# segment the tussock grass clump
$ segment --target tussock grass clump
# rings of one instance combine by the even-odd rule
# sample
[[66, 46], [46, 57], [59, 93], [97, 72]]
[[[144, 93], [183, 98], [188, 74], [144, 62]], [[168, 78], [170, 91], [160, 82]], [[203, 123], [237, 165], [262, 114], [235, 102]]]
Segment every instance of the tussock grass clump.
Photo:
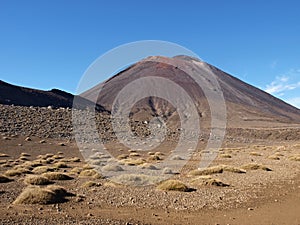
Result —
[[157, 170], [158, 168], [153, 165], [149, 163], [144, 163], [138, 166], [143, 169]]
[[47, 188], [47, 190], [49, 190], [53, 192], [59, 196], [63, 197], [66, 196], [73, 196], [73, 194], [68, 192], [65, 188], [59, 185], [48, 185]]
[[268, 156], [268, 159], [275, 160], [280, 160], [280, 157], [274, 154], [275, 155], [272, 155]]
[[32, 156], [28, 153], [24, 152], [23, 152], [19, 155], [21, 156], [28, 157]]
[[140, 165], [146, 162], [145, 161], [145, 160], [141, 158], [136, 159], [128, 158], [129, 159], [124, 159], [120, 161], [120, 162], [130, 166], [135, 166]]
[[246, 170], [236, 167], [227, 165], [222, 165], [222, 166], [224, 170], [225, 171], [235, 173], [246, 173]]
[[225, 183], [218, 179], [213, 178], [209, 175], [204, 175], [206, 176], [200, 176], [195, 179], [192, 180], [191, 183], [196, 185], [207, 186], [211, 186], [226, 187], [231, 185]]
[[38, 166], [36, 167], [31, 171], [36, 174], [40, 174], [48, 172], [53, 172], [55, 169], [53, 167], [45, 166]]
[[50, 158], [55, 159], [63, 159], [65, 157], [62, 155], [54, 155]]
[[7, 160], [0, 160], [0, 165], [3, 164], [7, 163]]
[[246, 164], [240, 167], [243, 169], [248, 170], [259, 170], [259, 169], [267, 171], [271, 171], [273, 170], [264, 165], [255, 163], [248, 163], [250, 164]]
[[29, 175], [25, 177], [24, 181], [26, 184], [37, 185], [47, 185], [52, 183], [49, 179], [41, 175]]
[[23, 156], [19, 157], [20, 160], [25, 161], [29, 161], [29, 159], [27, 157]]
[[223, 173], [224, 169], [222, 165], [220, 166], [215, 166], [201, 169], [197, 169], [192, 171], [191, 170], [189, 174], [193, 176], [197, 176], [208, 175], [219, 173]]
[[140, 155], [140, 154], [136, 152], [133, 152], [128, 155], [131, 157], [139, 157]]
[[66, 163], [62, 162], [56, 162], [58, 163], [54, 163], [53, 166], [53, 167], [58, 169], [59, 168], [68, 168], [68, 165]]
[[87, 170], [83, 170], [80, 172], [79, 177], [92, 177], [96, 179], [98, 179], [102, 178], [102, 175], [95, 170], [93, 169], [89, 169]]
[[149, 161], [157, 161], [162, 159], [157, 155], [150, 155], [148, 158]]
[[5, 168], [12, 167], [12, 165], [8, 163], [4, 163], [6, 164], [2, 164], [1, 167]]
[[103, 170], [108, 171], [115, 171], [113, 172], [123, 171], [123, 168], [121, 166], [109, 164], [104, 166], [103, 165]]
[[118, 155], [117, 158], [118, 159], [120, 160], [124, 159], [129, 158], [129, 155], [127, 154], [120, 154], [122, 155]]
[[58, 172], [48, 172], [46, 173], [45, 173], [42, 175], [50, 180], [69, 180], [74, 179], [68, 175], [64, 173]]
[[81, 162], [81, 159], [77, 157], [73, 157], [69, 159], [71, 163], [72, 162]]
[[296, 161], [300, 161], [300, 154], [295, 154], [297, 155], [293, 155], [288, 158], [291, 160]]
[[212, 179], [208, 179], [204, 181], [204, 185], [216, 186], [221, 187], [226, 187], [231, 185], [225, 183], [218, 179], [210, 178]]
[[88, 188], [97, 186], [101, 186], [101, 184], [99, 183], [97, 183], [93, 181], [89, 181], [85, 182], [82, 186], [84, 188]]
[[7, 176], [19, 176], [23, 174], [30, 174], [31, 172], [30, 170], [20, 167], [16, 168], [14, 168], [6, 171], [5, 174]]
[[190, 190], [185, 184], [180, 181], [176, 180], [167, 180], [161, 183], [157, 186], [157, 189], [167, 191], [177, 191], [186, 192]]
[[0, 153], [0, 157], [8, 157], [10, 156], [4, 153]]
[[12, 181], [11, 179], [6, 176], [0, 174], [0, 183], [6, 183]]
[[25, 162], [21, 165], [24, 167], [29, 169], [30, 168], [31, 169], [35, 167], [42, 166], [42, 163], [39, 161], [28, 161], [26, 162]]
[[262, 156], [262, 154], [258, 152], [250, 152], [249, 154], [252, 156]]
[[84, 170], [89, 170], [94, 169], [94, 166], [89, 165], [91, 164], [86, 164], [81, 168]]
[[30, 186], [26, 188], [23, 191], [17, 198], [13, 203], [14, 204], [52, 204], [61, 203], [66, 201], [65, 196], [67, 195], [60, 193], [56, 192], [55, 190], [51, 190], [51, 188], [43, 188], [36, 186]]
[[69, 171], [71, 172], [69, 173], [74, 174], [80, 174], [80, 173], [83, 169], [79, 167], [75, 167]]
[[220, 154], [220, 157], [223, 158], [231, 158], [233, 157], [229, 154], [225, 153], [224, 154]]

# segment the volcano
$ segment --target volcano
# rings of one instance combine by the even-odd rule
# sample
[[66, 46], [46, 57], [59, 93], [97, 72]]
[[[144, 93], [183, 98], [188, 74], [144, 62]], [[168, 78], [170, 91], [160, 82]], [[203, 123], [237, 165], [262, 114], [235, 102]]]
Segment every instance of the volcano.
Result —
[[[80, 96], [90, 100], [102, 106], [109, 111], [113, 111], [113, 103], [122, 90], [135, 81], [142, 78], [158, 77], [168, 79], [177, 84], [177, 87], [183, 88], [192, 99], [198, 111], [201, 122], [209, 124], [212, 113], [209, 101], [215, 102], [215, 99], [209, 99], [204, 90], [208, 84], [210, 89], [214, 89], [216, 84], [220, 89], [226, 108], [222, 113], [226, 113], [227, 127], [280, 127], [295, 124], [300, 124], [300, 110], [269, 94], [230, 75], [215, 67], [198, 59], [187, 56], [176, 56], [171, 58], [159, 56], [151, 56], [136, 63], [123, 70], [104, 82], [93, 87], [80, 95]], [[170, 102], [156, 96], [148, 96], [135, 103], [131, 109], [130, 114], [135, 120], [151, 120], [151, 117], [158, 115], [168, 120], [176, 120], [177, 116], [176, 109]], [[156, 89], [155, 83], [151, 83], [135, 88], [152, 89]], [[194, 78], [201, 78], [206, 81], [202, 85], [196, 82]], [[205, 75], [202, 68], [205, 67]], [[166, 88], [165, 92], [171, 91]], [[139, 90], [134, 89], [132, 93]], [[212, 80], [216, 80], [215, 84]], [[218, 101], [214, 103], [220, 104]]]

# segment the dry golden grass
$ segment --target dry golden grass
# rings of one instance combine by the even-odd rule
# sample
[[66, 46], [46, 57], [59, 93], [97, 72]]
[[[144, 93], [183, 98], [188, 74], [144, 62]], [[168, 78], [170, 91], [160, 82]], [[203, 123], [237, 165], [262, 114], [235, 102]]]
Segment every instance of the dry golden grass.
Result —
[[225, 153], [224, 154], [220, 154], [220, 157], [223, 158], [231, 158], [233, 157], [229, 154]]
[[81, 159], [77, 157], [73, 157], [68, 160], [71, 162], [81, 162]]
[[117, 160], [118, 158], [119, 160], [128, 158], [130, 156], [127, 154], [121, 154], [117, 156]]
[[57, 195], [62, 197], [67, 196], [73, 196], [73, 194], [67, 192], [67, 190], [63, 187], [59, 185], [48, 185], [47, 188], [47, 190], [49, 190], [53, 192]]
[[101, 184], [93, 181], [89, 181], [85, 182], [82, 186], [84, 188], [88, 188], [97, 186], [101, 186]]
[[70, 170], [70, 174], [80, 174], [80, 173], [83, 169], [79, 167], [74, 167], [74, 168]]
[[12, 165], [8, 163], [4, 163], [6, 164], [2, 164], [1, 167], [6, 168], [12, 167]]
[[82, 168], [83, 170], [87, 170], [94, 169], [94, 166], [92, 166], [89, 164], [85, 164]]
[[224, 170], [225, 171], [235, 173], [246, 173], [246, 170], [233, 166], [227, 165], [222, 165], [222, 166]]
[[53, 172], [55, 169], [53, 167], [45, 166], [38, 166], [36, 167], [31, 171], [36, 174], [40, 174], [48, 172]]
[[24, 180], [24, 181], [26, 184], [37, 185], [47, 185], [52, 183], [49, 179], [41, 175], [27, 175]]
[[63, 159], [65, 157], [61, 155], [54, 155], [50, 158], [55, 159]]
[[53, 167], [58, 169], [61, 168], [68, 168], [68, 165], [66, 163], [62, 162], [56, 162], [58, 163], [54, 163], [53, 166]]
[[98, 179], [102, 178], [102, 175], [100, 173], [93, 169], [88, 169], [86, 170], [82, 170], [79, 175], [79, 177], [93, 177], [94, 179]]
[[267, 171], [271, 171], [273, 170], [264, 165], [255, 163], [248, 163], [250, 164], [246, 164], [240, 167], [243, 169], [248, 170], [259, 170], [259, 169]]
[[258, 152], [250, 152], [249, 154], [252, 156], [262, 156], [262, 154]]
[[7, 163], [7, 160], [0, 160], [0, 165], [3, 164]]
[[108, 165], [103, 166], [103, 170], [108, 171], [115, 171], [113, 172], [123, 171], [123, 168], [121, 166], [108, 164]]
[[29, 159], [27, 157], [23, 156], [19, 157], [20, 160], [25, 161], [29, 161]]
[[28, 162], [24, 162], [22, 165], [23, 167], [33, 169], [35, 167], [42, 166], [42, 163], [39, 161], [26, 161]]
[[167, 180], [161, 183], [157, 186], [157, 189], [167, 191], [177, 191], [186, 192], [190, 190], [185, 184], [180, 181], [176, 180]]
[[23, 174], [30, 174], [31, 172], [30, 170], [20, 167], [16, 168], [13, 168], [9, 170], [8, 169], [5, 173], [6, 176], [19, 176]]
[[152, 161], [157, 161], [162, 159], [157, 155], [150, 155], [147, 160]]
[[136, 152], [133, 152], [128, 155], [131, 157], [139, 157], [140, 155], [140, 154]]
[[12, 181], [11, 179], [6, 176], [0, 174], [0, 183], [6, 183]]
[[140, 158], [136, 159], [129, 158], [127, 159], [120, 160], [120, 162], [130, 166], [135, 166], [140, 165], [146, 162], [144, 159]]
[[30, 157], [31, 155], [28, 153], [22, 152], [20, 156]]
[[0, 157], [8, 157], [10, 156], [4, 153], [0, 153]]
[[191, 183], [195, 185], [208, 186], [213, 186], [226, 187], [230, 185], [228, 184], [227, 184], [218, 179], [213, 178], [209, 175], [204, 175], [206, 176], [200, 176], [192, 180]]
[[215, 166], [206, 168], [193, 170], [189, 172], [189, 175], [196, 176], [209, 175], [219, 173], [223, 173], [224, 169], [222, 165], [218, 165], [220, 166]]
[[280, 160], [280, 157], [274, 154], [275, 155], [272, 155], [268, 156], [268, 159], [275, 160]]
[[57, 192], [55, 190], [51, 190], [51, 188], [43, 188], [36, 186], [30, 186], [26, 188], [23, 191], [17, 198], [13, 203], [14, 204], [50, 204], [61, 203], [65, 201], [65, 195]]
[[149, 163], [144, 163], [138, 166], [143, 169], [157, 170], [157, 168], [153, 165]]
[[230, 186], [230, 185], [223, 182], [221, 180], [212, 178], [213, 179], [209, 179], [204, 181], [204, 185], [217, 186], [221, 187], [225, 187]]
[[50, 180], [69, 180], [74, 179], [68, 175], [64, 173], [58, 172], [48, 172], [46, 173], [45, 173], [42, 175]]
[[289, 157], [290, 160], [295, 161], [300, 161], [300, 154], [295, 154], [297, 155], [293, 155]]

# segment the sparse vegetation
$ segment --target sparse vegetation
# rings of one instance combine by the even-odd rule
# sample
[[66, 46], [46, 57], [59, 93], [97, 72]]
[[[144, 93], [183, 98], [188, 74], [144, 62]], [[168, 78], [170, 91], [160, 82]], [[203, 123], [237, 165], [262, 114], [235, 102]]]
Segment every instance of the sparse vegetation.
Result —
[[201, 169], [197, 169], [190, 172], [189, 174], [193, 176], [197, 176], [208, 175], [219, 173], [223, 173], [224, 169], [223, 166], [212, 166], [214, 167], [210, 167]]
[[27, 175], [24, 180], [24, 181], [26, 184], [37, 185], [47, 185], [52, 183], [49, 179], [41, 175]]
[[53, 172], [55, 169], [53, 167], [45, 166], [38, 166], [36, 167], [31, 171], [36, 174], [40, 174], [48, 172]]
[[48, 188], [43, 188], [36, 186], [30, 186], [26, 188], [23, 191], [17, 198], [13, 203], [14, 204], [50, 204], [61, 203], [67, 200], [65, 198], [66, 194], [62, 194], [61, 190], [58, 193], [57, 189], [51, 190], [51, 188], [47, 187]]
[[23, 174], [30, 174], [31, 172], [30, 170], [20, 167], [16, 168], [14, 168], [6, 171], [5, 174], [7, 176], [19, 176]]
[[259, 169], [267, 171], [271, 171], [273, 170], [268, 167], [261, 164], [253, 163], [248, 163], [250, 164], [246, 164], [240, 167], [243, 169], [248, 170], [259, 170]]
[[178, 180], [167, 180], [165, 181], [164, 181], [157, 186], [157, 187], [159, 190], [170, 191], [177, 191], [186, 192], [190, 190], [185, 184]]
[[258, 152], [250, 152], [249, 154], [252, 156], [262, 156], [262, 154]]
[[121, 166], [109, 164], [105, 166], [103, 166], [103, 170], [110, 171], [118, 172], [119, 171], [123, 171], [123, 168]]
[[297, 155], [293, 155], [289, 157], [290, 160], [295, 161], [300, 161], [300, 154], [295, 154]]
[[95, 170], [93, 169], [88, 169], [86, 170], [82, 170], [79, 175], [81, 177], [92, 177], [96, 179], [98, 179], [102, 178], [102, 175]]
[[101, 186], [100, 183], [97, 183], [93, 181], [89, 181], [85, 182], [82, 186], [84, 188], [94, 187], [97, 186]]
[[64, 173], [56, 172], [48, 172], [46, 173], [45, 173], [42, 175], [50, 180], [69, 180], [74, 179], [68, 175]]

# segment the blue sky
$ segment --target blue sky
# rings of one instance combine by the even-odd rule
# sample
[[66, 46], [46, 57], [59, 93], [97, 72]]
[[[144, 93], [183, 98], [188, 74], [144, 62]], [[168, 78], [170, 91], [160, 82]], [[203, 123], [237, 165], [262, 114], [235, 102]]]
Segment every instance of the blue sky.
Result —
[[101, 55], [113, 48], [126, 43], [142, 40], [161, 40], [173, 42], [186, 47], [194, 52], [207, 62], [239, 78], [295, 105], [300, 107], [300, 1], [268, 1], [248, 0], [172, 1], [161, 1], [156, 0], [148, 1], [114, 1], [42, 0], [32, 1], [0, 0], [0, 79], [14, 84], [43, 89], [57, 88], [74, 93], [81, 77], [90, 64]]

